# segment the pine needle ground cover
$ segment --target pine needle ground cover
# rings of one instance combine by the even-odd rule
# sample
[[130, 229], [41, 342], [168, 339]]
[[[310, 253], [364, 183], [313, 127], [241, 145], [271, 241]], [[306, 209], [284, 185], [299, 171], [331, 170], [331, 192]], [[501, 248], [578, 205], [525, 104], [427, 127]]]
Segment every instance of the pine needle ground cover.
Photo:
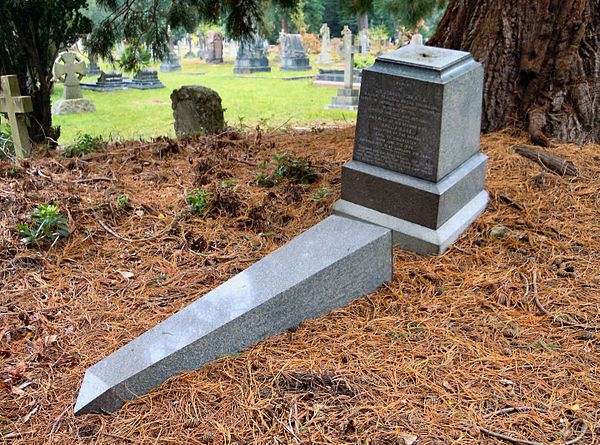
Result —
[[[490, 158], [487, 188], [492, 198], [487, 210], [445, 255], [427, 258], [396, 249], [394, 280], [357, 302], [197, 370], [174, 378], [114, 414], [73, 417], [72, 409], [85, 369], [324, 218], [339, 195], [340, 167], [351, 155], [354, 128], [297, 133], [228, 132], [217, 137], [199, 137], [176, 141], [167, 138], [113, 145], [76, 158], [55, 156], [31, 160], [17, 170], [6, 162], [0, 163], [0, 438], [10, 444], [183, 444], [495, 444], [508, 443], [589, 444], [598, 443], [600, 412], [600, 146], [558, 145], [551, 150], [575, 163], [579, 176], [559, 176], [516, 154], [513, 147], [526, 141], [520, 134], [498, 133], [483, 137], [482, 149]], [[69, 236], [50, 245], [23, 246], [16, 228], [38, 204], [55, 204], [68, 219]], [[306, 160], [319, 177], [309, 185], [283, 179], [270, 187], [257, 186], [257, 177], [275, 167], [273, 157], [285, 153]], [[203, 196], [201, 212], [191, 213], [189, 196]]]

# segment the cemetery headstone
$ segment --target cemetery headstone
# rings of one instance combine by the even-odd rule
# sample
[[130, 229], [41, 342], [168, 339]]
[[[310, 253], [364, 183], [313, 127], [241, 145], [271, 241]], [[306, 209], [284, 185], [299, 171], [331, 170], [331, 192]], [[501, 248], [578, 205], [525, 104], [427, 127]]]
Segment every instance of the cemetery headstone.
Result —
[[238, 74], [249, 74], [257, 72], [270, 72], [271, 68], [268, 63], [267, 53], [263, 39], [256, 35], [254, 38], [241, 40], [239, 46], [233, 71]]
[[203, 34], [199, 34], [198, 37], [198, 48], [197, 57], [201, 60], [205, 59], [206, 53], [206, 46], [205, 37]]
[[[485, 207], [488, 195], [483, 189], [486, 159], [478, 150], [482, 89], [482, 68], [468, 53], [409, 45], [378, 60], [366, 73], [353, 160], [344, 167], [342, 179], [342, 199], [336, 205], [336, 212], [350, 217], [332, 215], [101, 361], [87, 370], [75, 406], [75, 413], [114, 412], [125, 402], [146, 393], [172, 376], [199, 368], [215, 358], [238, 351], [256, 342], [341, 306], [375, 289], [392, 276], [391, 239], [418, 251], [443, 251]], [[434, 233], [425, 232], [437, 224], [442, 224]]]
[[101, 71], [99, 66], [98, 63], [98, 57], [95, 55], [90, 55], [89, 58], [89, 63], [87, 67], [87, 71], [86, 76], [91, 77], [100, 75]]
[[335, 213], [382, 225], [393, 230], [394, 242], [406, 249], [425, 254], [436, 254], [444, 252], [487, 206], [488, 195], [484, 188], [487, 158], [479, 152], [479, 144], [482, 101], [483, 69], [469, 53], [418, 45], [408, 45], [378, 58], [373, 66], [364, 69], [361, 89], [353, 159], [342, 168], [342, 198], [334, 206]]
[[106, 72], [102, 71], [96, 82], [85, 82], [81, 83], [81, 88], [98, 92], [109, 92], [127, 89], [130, 84], [125, 81], [121, 72], [119, 71], [108, 71]]
[[160, 69], [161, 72], [166, 72], [181, 71], [182, 67], [181, 68], [179, 56], [173, 49], [161, 62]]
[[281, 31], [280, 36], [280, 47], [281, 71], [303, 71], [310, 70], [311, 68], [308, 57], [303, 46], [300, 34], [287, 34]]
[[361, 50], [361, 54], [368, 54], [369, 52], [369, 45], [367, 31], [365, 30], [364, 29], [362, 33], [361, 31], [360, 42]]
[[191, 58], [195, 58], [196, 56], [193, 51], [193, 41], [190, 35], [187, 35], [186, 38], [187, 46], [188, 50], [184, 57], [184, 58], [188, 59]]
[[320, 29], [320, 33], [322, 37], [322, 42], [321, 51], [317, 58], [317, 63], [322, 64], [327, 64], [332, 63], [329, 53], [330, 37], [330, 30], [327, 24], [323, 23]]
[[412, 44], [423, 45], [423, 37], [420, 33], [416, 32], [412, 35], [410, 43]]
[[139, 71], [132, 80], [130, 84], [129, 83], [130, 88], [143, 90], [150, 89], [160, 89], [165, 87], [159, 79], [157, 71], [153, 69], [144, 68]]
[[30, 96], [21, 96], [17, 75], [0, 76], [0, 84], [2, 95], [0, 95], [0, 113], [6, 113], [9, 121], [15, 154], [18, 159], [23, 159], [29, 156], [31, 152], [31, 144], [28, 133], [25, 114], [33, 111], [32, 101]]
[[210, 29], [207, 33], [206, 42], [205, 59], [207, 63], [216, 64], [223, 63], [223, 37], [221, 33]]
[[237, 41], [231, 39], [228, 43], [228, 46], [227, 57], [235, 59], [237, 56], [239, 46]]
[[92, 112], [96, 111], [95, 106], [88, 100], [83, 98], [80, 86], [80, 81], [86, 74], [86, 66], [81, 55], [67, 51], [59, 54], [53, 66], [53, 74], [55, 79], [59, 82], [63, 83], [64, 89], [64, 94], [63, 99], [55, 102], [52, 107], [52, 115], [60, 115], [76, 113]]
[[209, 88], [197, 85], [191, 86], [184, 86], [173, 91], [171, 95], [172, 106], [175, 123], [175, 131], [178, 137], [188, 135], [199, 133], [208, 134], [213, 134], [221, 132], [225, 127], [221, 98], [217, 92]]
[[354, 61], [353, 57], [355, 50], [353, 43], [352, 31], [345, 25], [342, 32], [343, 40], [344, 70], [344, 87], [339, 89], [336, 96], [332, 98], [332, 104], [326, 106], [326, 109], [333, 109], [354, 110], [358, 110], [358, 103], [359, 91], [353, 88]]

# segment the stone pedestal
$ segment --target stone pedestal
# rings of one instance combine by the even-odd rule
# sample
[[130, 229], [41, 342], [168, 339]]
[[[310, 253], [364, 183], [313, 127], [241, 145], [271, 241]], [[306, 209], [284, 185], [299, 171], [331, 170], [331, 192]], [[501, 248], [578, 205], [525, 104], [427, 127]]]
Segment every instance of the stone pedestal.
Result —
[[269, 72], [272, 70], [269, 66], [263, 39], [257, 38], [252, 41], [242, 40], [240, 43], [233, 72], [239, 74], [249, 74], [259, 72]]
[[134, 89], [139, 89], [143, 90], [150, 89], [160, 89], [165, 87], [158, 78], [157, 70], [151, 69], [141, 69], [136, 75], [131, 82], [129, 86]]
[[326, 106], [326, 109], [332, 109], [347, 110], [356, 111], [358, 108], [359, 94], [359, 90], [354, 89], [350, 88], [339, 88], [337, 91], [337, 96], [332, 97], [332, 103]]
[[108, 72], [101, 72], [100, 76], [96, 82], [89, 82], [81, 83], [81, 88], [98, 92], [108, 92], [122, 90], [127, 89], [129, 84], [124, 79], [121, 72], [117, 71], [110, 71]]
[[95, 112], [96, 109], [93, 103], [83, 97], [78, 99], [61, 99], [53, 103], [52, 108], [52, 115], [61, 115], [82, 113], [89, 112]]
[[280, 71], [302, 71], [311, 70], [309, 59], [304, 49], [300, 34], [287, 34], [281, 33], [280, 42], [280, 54], [281, 64]]
[[101, 71], [99, 65], [95, 62], [90, 62], [87, 67], [87, 76], [90, 77], [97, 76], [101, 74]]
[[182, 68], [179, 61], [179, 56], [173, 51], [165, 60], [163, 60], [160, 66], [160, 71], [163, 72], [181, 71]]
[[394, 242], [409, 250], [425, 254], [440, 254], [448, 248], [485, 208], [488, 196], [484, 189], [487, 158], [479, 152], [479, 142], [482, 96], [483, 72], [481, 65], [475, 62], [469, 53], [415, 45], [409, 45], [387, 55], [379, 57], [374, 66], [364, 69], [360, 97], [353, 160], [344, 166], [342, 172], [342, 199], [333, 207], [336, 213], [388, 227], [393, 230]]

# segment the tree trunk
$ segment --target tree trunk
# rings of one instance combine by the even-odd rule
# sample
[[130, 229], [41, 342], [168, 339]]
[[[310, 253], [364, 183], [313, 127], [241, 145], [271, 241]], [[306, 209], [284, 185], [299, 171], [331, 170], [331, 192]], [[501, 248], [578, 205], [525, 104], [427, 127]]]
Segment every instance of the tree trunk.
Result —
[[450, 0], [445, 14], [438, 26], [435, 35], [428, 41], [429, 45], [469, 51], [484, 67], [484, 110], [482, 118], [482, 131], [487, 132], [515, 125], [528, 129], [534, 142], [540, 145], [549, 145], [548, 137], [575, 143], [600, 142], [600, 2], [596, 0], [532, 0], [528, 2], [517, 0]]
[[287, 19], [287, 17], [282, 15], [281, 22], [282, 31], [287, 34], [288, 32], [289, 34], [289, 27]]
[[364, 29], [368, 29], [369, 25], [368, 14], [366, 11], [363, 11], [358, 13], [358, 29], [359, 33]]

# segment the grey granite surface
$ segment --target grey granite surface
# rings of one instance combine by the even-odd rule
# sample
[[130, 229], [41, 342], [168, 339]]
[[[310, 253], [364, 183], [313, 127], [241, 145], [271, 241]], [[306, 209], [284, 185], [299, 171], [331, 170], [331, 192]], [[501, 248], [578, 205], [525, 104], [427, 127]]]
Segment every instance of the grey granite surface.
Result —
[[374, 225], [337, 216], [330, 216], [274, 252], [94, 365], [86, 372], [75, 407], [75, 414], [117, 410], [123, 403], [149, 391], [170, 377], [189, 370], [197, 369], [215, 358], [241, 350], [263, 339], [295, 326], [301, 322], [328, 312], [372, 291], [392, 277], [392, 238], [390, 230]]
[[488, 201], [488, 195], [487, 191], [481, 191], [457, 213], [439, 228], [435, 230], [398, 218], [343, 200], [338, 200], [334, 206], [334, 214], [380, 225], [393, 230], [393, 242], [404, 249], [426, 255], [435, 255], [444, 253], [460, 236], [466, 229], [484, 211]]
[[[478, 152], [482, 101], [483, 69], [468, 53], [416, 45], [408, 45], [387, 55], [378, 57], [374, 65], [363, 70], [353, 159], [434, 182], [439, 181], [462, 163]], [[433, 56], [423, 57], [418, 55], [425, 52]]]
[[484, 188], [487, 161], [487, 157], [478, 153], [469, 159], [439, 182], [435, 183], [357, 161], [352, 161], [344, 165], [342, 171], [342, 199], [433, 229], [439, 228]]

